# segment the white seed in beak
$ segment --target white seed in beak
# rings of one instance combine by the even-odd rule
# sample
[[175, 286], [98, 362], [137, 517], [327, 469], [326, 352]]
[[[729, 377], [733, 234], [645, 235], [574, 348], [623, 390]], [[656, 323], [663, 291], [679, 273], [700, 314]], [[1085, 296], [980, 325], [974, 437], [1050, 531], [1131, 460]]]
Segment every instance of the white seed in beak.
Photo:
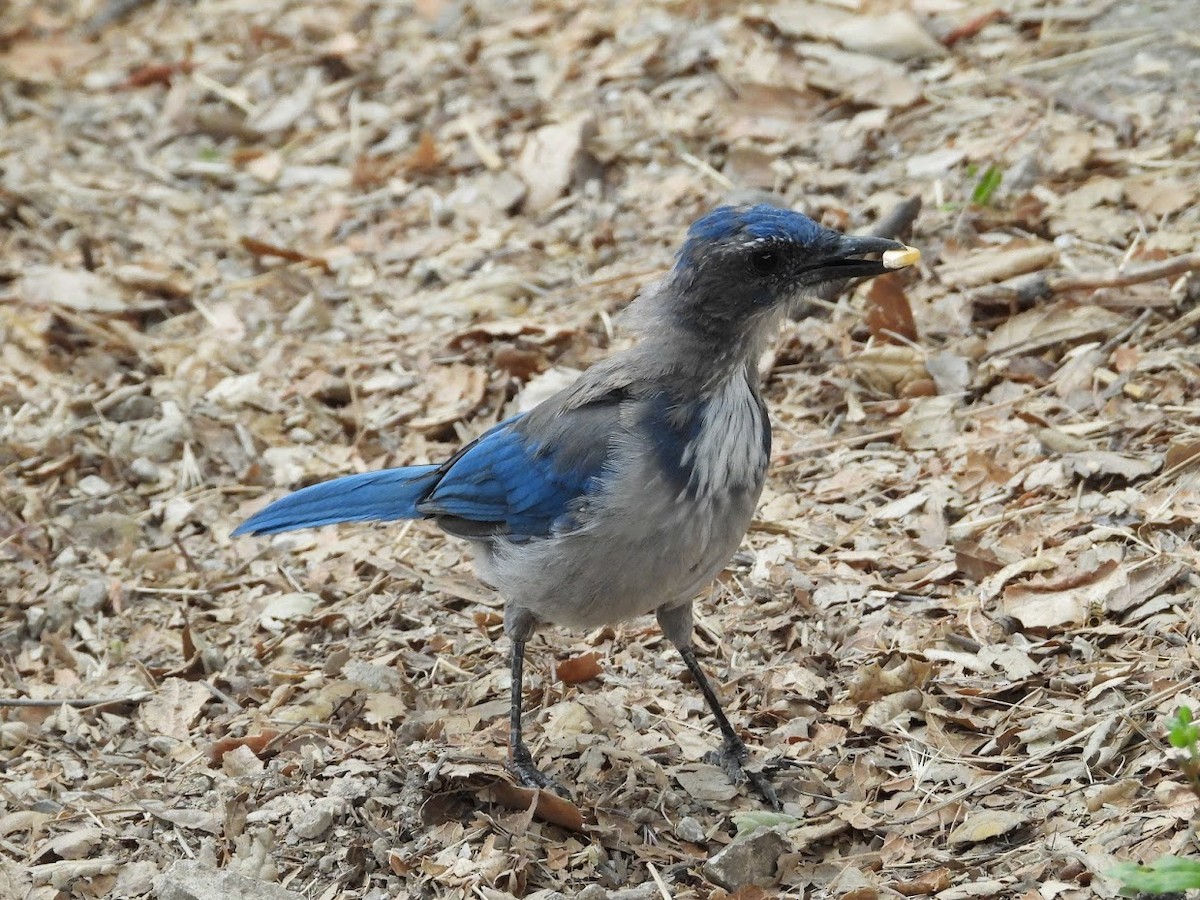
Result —
[[921, 253], [919, 249], [906, 245], [903, 249], [887, 251], [882, 254], [881, 261], [884, 266], [889, 269], [900, 269], [912, 266], [920, 261]]

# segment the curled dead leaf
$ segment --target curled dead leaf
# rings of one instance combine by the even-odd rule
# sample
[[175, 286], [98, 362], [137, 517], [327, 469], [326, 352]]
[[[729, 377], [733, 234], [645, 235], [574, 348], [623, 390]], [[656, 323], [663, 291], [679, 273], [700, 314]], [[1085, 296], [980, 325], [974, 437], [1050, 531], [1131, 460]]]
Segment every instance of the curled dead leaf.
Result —
[[866, 324], [872, 336], [878, 341], [889, 343], [902, 343], [916, 340], [918, 335], [912, 310], [900, 280], [894, 277], [880, 276], [872, 281], [867, 297]]
[[592, 651], [557, 663], [556, 668], [556, 673], [559, 680], [566, 684], [576, 684], [591, 680], [599, 676], [602, 672], [602, 668], [599, 663], [600, 653]]
[[261, 758], [270, 745], [280, 736], [281, 732], [273, 729], [264, 729], [263, 731], [239, 737], [228, 737], [217, 740], [209, 747], [208, 754], [210, 760], [214, 763], [219, 763], [224, 755], [239, 747], [246, 746], [257, 756]]
[[485, 794], [488, 798], [505, 807], [517, 810], [528, 810], [532, 805], [534, 818], [577, 832], [584, 832], [584, 815], [574, 803], [547, 790], [536, 790], [499, 781], [486, 788]]

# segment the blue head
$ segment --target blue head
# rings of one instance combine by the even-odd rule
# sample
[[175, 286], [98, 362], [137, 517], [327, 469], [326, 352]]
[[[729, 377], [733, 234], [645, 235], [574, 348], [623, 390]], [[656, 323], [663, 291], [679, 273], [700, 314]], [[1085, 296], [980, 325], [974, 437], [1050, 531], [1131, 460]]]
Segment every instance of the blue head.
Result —
[[900, 243], [880, 238], [848, 236], [825, 227], [806, 216], [787, 209], [761, 204], [752, 206], [721, 206], [696, 221], [690, 228], [673, 273], [675, 300], [686, 318], [705, 330], [738, 328], [739, 323], [749, 323], [828, 282], [878, 275], [888, 270], [880, 261], [863, 257], [904, 247]]

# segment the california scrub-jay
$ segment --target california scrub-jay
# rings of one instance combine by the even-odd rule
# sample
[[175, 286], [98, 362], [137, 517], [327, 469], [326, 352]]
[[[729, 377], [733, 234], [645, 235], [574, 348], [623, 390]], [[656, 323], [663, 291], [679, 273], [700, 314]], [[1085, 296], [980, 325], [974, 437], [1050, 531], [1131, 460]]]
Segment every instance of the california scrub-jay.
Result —
[[512, 641], [509, 767], [528, 786], [561, 789], [537, 768], [521, 734], [522, 667], [525, 643], [543, 622], [586, 629], [653, 612], [705, 697], [724, 738], [718, 761], [735, 784], [747, 778], [771, 805], [779, 806], [773, 786], [762, 774], [742, 768], [748, 750], [725, 714], [691, 647], [693, 597], [723, 569], [747, 531], [764, 484], [771, 444], [770, 421], [759, 389], [756, 363], [790, 302], [834, 282], [870, 277], [915, 263], [919, 252], [893, 240], [843, 235], [791, 210], [762, 205], [719, 207], [694, 223], [670, 273], [630, 308], [640, 343], [593, 366], [576, 381], [530, 411], [502, 421], [441, 464], [417, 465], [353, 475], [310, 486], [279, 499], [245, 521], [233, 534], [267, 534], [343, 522], [432, 518], [445, 532], [472, 542], [478, 576], [506, 599], [504, 627]]

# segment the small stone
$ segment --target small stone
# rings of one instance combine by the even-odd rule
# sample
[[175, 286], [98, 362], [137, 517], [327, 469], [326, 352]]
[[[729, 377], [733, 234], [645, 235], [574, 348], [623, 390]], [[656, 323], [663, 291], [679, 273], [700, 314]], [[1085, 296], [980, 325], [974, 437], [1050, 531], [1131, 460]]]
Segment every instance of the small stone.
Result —
[[776, 879], [779, 858], [790, 849], [788, 841], [778, 832], [768, 828], [759, 828], [747, 838], [738, 840], [722, 849], [704, 864], [703, 871], [707, 878], [714, 883], [731, 891], [737, 891], [748, 885], [763, 887], [772, 886]]
[[293, 834], [302, 839], [311, 840], [319, 838], [331, 827], [334, 817], [334, 809], [332, 804], [318, 800], [310, 807], [293, 811], [289, 817], [291, 821]]
[[163, 477], [163, 470], [159, 465], [144, 457], [137, 457], [130, 465], [130, 472], [139, 484], [151, 484], [159, 482]]
[[101, 477], [94, 475], [87, 475], [79, 481], [77, 487], [80, 492], [89, 497], [101, 497], [111, 493], [112, 489], [111, 485]]
[[102, 607], [108, 600], [108, 582], [103, 579], [94, 579], [81, 586], [74, 605], [78, 611], [86, 613], [93, 612]]
[[159, 409], [159, 403], [151, 397], [141, 394], [126, 397], [105, 414], [110, 419], [117, 422], [128, 422], [149, 419], [156, 417]]
[[295, 444], [305, 444], [312, 443], [315, 439], [315, 435], [310, 431], [302, 427], [295, 427], [290, 429], [287, 435], [288, 441]]
[[155, 880], [155, 900], [228, 900], [235, 897], [245, 900], [300, 900], [300, 895], [277, 884], [252, 879], [238, 874], [228, 869], [214, 869], [198, 861], [182, 860], [176, 862], [165, 872]]
[[342, 670], [343, 677], [348, 681], [355, 682], [370, 690], [397, 693], [404, 687], [404, 681], [401, 675], [393, 668], [382, 664], [370, 663], [352, 659], [345, 664]]
[[688, 816], [679, 820], [674, 829], [674, 833], [679, 839], [695, 843], [704, 843], [707, 839], [706, 833], [698, 821], [692, 817]]

